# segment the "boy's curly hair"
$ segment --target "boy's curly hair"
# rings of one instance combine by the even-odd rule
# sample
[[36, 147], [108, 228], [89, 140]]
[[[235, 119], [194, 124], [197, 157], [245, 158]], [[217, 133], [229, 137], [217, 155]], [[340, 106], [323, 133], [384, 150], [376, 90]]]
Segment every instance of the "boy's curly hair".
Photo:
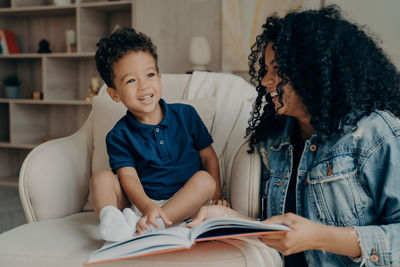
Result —
[[[266, 72], [265, 68], [264, 53], [268, 43], [272, 43], [279, 69], [278, 74], [283, 80], [276, 86], [280, 101], [282, 101], [282, 86], [289, 82], [302, 99], [311, 116], [311, 123], [321, 138], [326, 138], [339, 131], [339, 125], [349, 125], [354, 126], [361, 117], [370, 113], [374, 110], [388, 110], [398, 117], [400, 113], [400, 76], [395, 67], [374, 40], [365, 33], [360, 27], [345, 20], [341, 16], [339, 7], [331, 5], [323, 9], [289, 13], [285, 17], [281, 18], [274, 16], [268, 18], [263, 26], [263, 33], [257, 36], [249, 57], [249, 73], [251, 77], [251, 83], [256, 86], [258, 95], [254, 103], [246, 134], [250, 135], [249, 152], [254, 152], [255, 145], [272, 134], [276, 134], [283, 129], [286, 117], [276, 115], [273, 102], [265, 87], [260, 84]], [[345, 115], [351, 110], [357, 111], [354, 117], [349, 118]]]
[[158, 62], [157, 49], [148, 36], [131, 28], [126, 27], [117, 30], [107, 37], [101, 39], [97, 44], [97, 51], [95, 55], [95, 58], [97, 69], [101, 77], [109, 87], [115, 88], [113, 80], [114, 78], [113, 65], [121, 58], [125, 55], [131, 52], [138, 52], [140, 51], [149, 53], [154, 59], [156, 70], [158, 73]]

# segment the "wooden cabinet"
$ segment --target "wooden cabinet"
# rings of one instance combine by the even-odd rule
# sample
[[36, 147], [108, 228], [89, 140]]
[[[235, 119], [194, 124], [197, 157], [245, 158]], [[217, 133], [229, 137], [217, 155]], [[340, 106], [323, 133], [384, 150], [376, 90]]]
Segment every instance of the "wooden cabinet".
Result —
[[[158, 48], [160, 70], [164, 73], [182, 73], [192, 69], [188, 57], [191, 36], [202, 35], [209, 40], [212, 51], [211, 71], [220, 71], [221, 27], [221, 2], [217, 0], [124, 0], [117, 1], [95, 0], [73, 0], [67, 5], [54, 5], [55, 0], [0, 0], [0, 29], [10, 29], [16, 36], [20, 51], [20, 54], [0, 55], [0, 185], [12, 185], [17, 186], [20, 166], [30, 150], [45, 140], [70, 135], [79, 129], [86, 119], [91, 109], [91, 103], [85, 101], [92, 77], [98, 76], [95, 65], [94, 56], [98, 40], [111, 32], [117, 27], [132, 26], [150, 36]], [[4, 98], [4, 88], [2, 81], [5, 76], [15, 72], [22, 82], [19, 99]], [[71, 52], [67, 52], [66, 31], [74, 31], [76, 44]], [[51, 53], [38, 53], [39, 43], [44, 38], [50, 43]], [[41, 94], [41, 100], [33, 100], [33, 92]]]

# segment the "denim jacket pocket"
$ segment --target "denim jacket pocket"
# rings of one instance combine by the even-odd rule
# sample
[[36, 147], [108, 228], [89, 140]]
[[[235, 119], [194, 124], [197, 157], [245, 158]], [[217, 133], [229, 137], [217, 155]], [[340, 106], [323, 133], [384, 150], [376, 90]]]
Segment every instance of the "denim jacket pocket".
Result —
[[329, 225], [346, 226], [359, 225], [363, 218], [363, 214], [366, 204], [366, 200], [360, 183], [358, 182], [357, 175], [359, 175], [357, 165], [353, 156], [349, 154], [341, 154], [323, 159], [309, 171], [307, 176], [306, 197], [306, 201], [310, 201], [308, 208], [309, 216], [314, 216], [322, 222]]
[[289, 173], [285, 172], [271, 172], [268, 183], [268, 191], [267, 196], [274, 196], [268, 198], [267, 212], [267, 216], [269, 217], [274, 215], [283, 214], [284, 210], [285, 197], [288, 184], [288, 177]]

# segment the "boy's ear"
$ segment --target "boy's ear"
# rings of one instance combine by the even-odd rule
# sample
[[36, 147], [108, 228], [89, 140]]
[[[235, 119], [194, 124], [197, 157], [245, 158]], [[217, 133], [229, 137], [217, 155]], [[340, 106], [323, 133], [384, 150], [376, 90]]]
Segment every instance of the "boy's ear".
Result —
[[108, 87], [107, 90], [108, 93], [111, 98], [116, 102], [120, 102], [120, 99], [117, 92], [114, 88], [110, 87]]

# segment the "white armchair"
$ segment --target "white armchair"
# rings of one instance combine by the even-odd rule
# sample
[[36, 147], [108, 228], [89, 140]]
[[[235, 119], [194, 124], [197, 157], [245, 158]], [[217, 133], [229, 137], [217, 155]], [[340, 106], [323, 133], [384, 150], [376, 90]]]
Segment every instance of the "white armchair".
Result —
[[[82, 266], [86, 261], [89, 254], [103, 244], [98, 231], [98, 220], [93, 211], [84, 211], [89, 191], [88, 186], [89, 178], [94, 171], [108, 167], [103, 136], [124, 111], [123, 107], [117, 106], [104, 93], [93, 100], [93, 109], [86, 122], [78, 132], [71, 136], [47, 142], [33, 149], [24, 162], [20, 174], [20, 195], [28, 223], [0, 235], [0, 266]], [[244, 214], [255, 217], [259, 210], [259, 191], [260, 161], [257, 154], [248, 155], [247, 146], [243, 137], [251, 106], [251, 101], [242, 101], [255, 96], [255, 89], [235, 75], [211, 73], [196, 73], [192, 75], [162, 75], [163, 97], [168, 102], [181, 99], [191, 100], [211, 96], [215, 97], [214, 101], [215, 117], [212, 113], [211, 121], [205, 122], [211, 129], [211, 133], [214, 139], [214, 146], [220, 161], [224, 195], [230, 199], [233, 208]], [[266, 257], [254, 256], [257, 245], [238, 240], [229, 242], [216, 241], [200, 243], [190, 250], [149, 256], [103, 264], [103, 266], [260, 266], [260, 260], [265, 262]], [[201, 109], [205, 105], [198, 104], [197, 109], [204, 122], [209, 115], [204, 115]], [[271, 252], [270, 259], [274, 258], [272, 262], [279, 262], [279, 256]], [[205, 113], [211, 111], [207, 106]], [[225, 104], [230, 107], [220, 107]]]

